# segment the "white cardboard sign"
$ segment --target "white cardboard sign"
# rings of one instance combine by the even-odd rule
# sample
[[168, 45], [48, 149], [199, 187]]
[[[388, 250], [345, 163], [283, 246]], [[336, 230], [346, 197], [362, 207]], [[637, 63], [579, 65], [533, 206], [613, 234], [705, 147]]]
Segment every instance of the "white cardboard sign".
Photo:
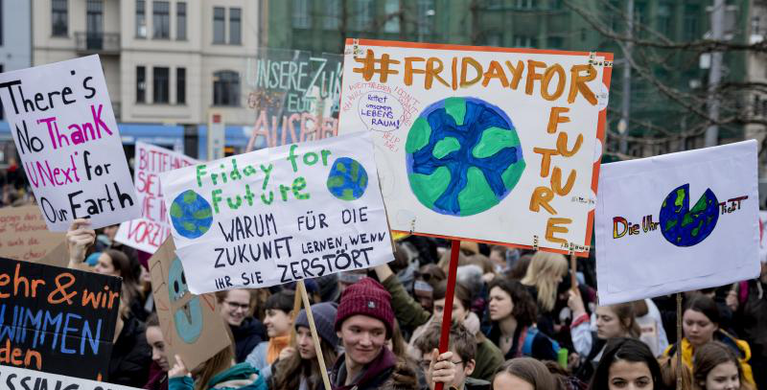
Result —
[[601, 174], [596, 214], [596, 230], [598, 291], [600, 304], [613, 304], [690, 290], [720, 286], [758, 276], [760, 271], [759, 258], [760, 229], [757, 185], [757, 146], [754, 140], [733, 144], [603, 165]]
[[499, 243], [563, 253], [573, 251], [582, 256], [587, 255], [591, 239], [599, 165], [613, 54], [477, 47], [349, 39], [345, 51], [339, 134], [366, 131], [372, 134], [391, 230], [451, 238]]
[[199, 294], [239, 287], [258, 288], [354, 269], [366, 268], [391, 261], [393, 257], [390, 237], [378, 181], [378, 173], [372, 156], [373, 144], [367, 132], [260, 150], [160, 174], [177, 254], [182, 262], [190, 293]]
[[9, 120], [12, 134], [24, 168], [50, 231], [65, 231], [75, 218], [91, 218], [93, 229], [125, 221], [140, 216], [140, 210], [109, 97], [99, 57], [95, 55], [56, 63], [0, 74], [0, 97]]
[[2, 365], [0, 368], [0, 383], [2, 383], [4, 389], [24, 389], [79, 390], [140, 390], [133, 387], [78, 378], [54, 374], [9, 366]]
[[134, 181], [136, 188], [137, 201], [141, 206], [141, 218], [128, 221], [122, 223], [115, 237], [117, 241], [148, 253], [154, 254], [170, 234], [170, 223], [163, 199], [163, 194], [160, 184], [159, 173], [197, 164], [197, 160], [180, 153], [160, 147], [142, 142], [136, 142]]

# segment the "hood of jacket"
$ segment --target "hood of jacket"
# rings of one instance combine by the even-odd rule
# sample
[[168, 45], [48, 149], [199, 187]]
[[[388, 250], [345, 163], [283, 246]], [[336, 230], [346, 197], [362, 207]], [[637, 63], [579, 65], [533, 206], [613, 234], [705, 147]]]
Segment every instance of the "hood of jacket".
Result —
[[207, 385], [209, 389], [238, 389], [246, 387], [249, 389], [267, 390], [267, 386], [263, 376], [259, 375], [259, 371], [247, 363], [240, 363], [221, 373], [211, 378]]

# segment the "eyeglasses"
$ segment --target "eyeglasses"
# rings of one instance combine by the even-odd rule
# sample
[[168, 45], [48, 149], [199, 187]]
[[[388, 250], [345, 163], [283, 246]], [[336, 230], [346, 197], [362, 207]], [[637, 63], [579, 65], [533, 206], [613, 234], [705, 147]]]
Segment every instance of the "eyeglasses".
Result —
[[[421, 368], [424, 372], [428, 370], [431, 364], [431, 360], [421, 360], [419, 363], [420, 368]], [[450, 362], [456, 365], [462, 364], [464, 362], [461, 360], [457, 361], [452, 361]]]
[[250, 306], [247, 304], [242, 304], [235, 302], [229, 301], [225, 301], [225, 303], [231, 307], [233, 309], [237, 309], [248, 310]]

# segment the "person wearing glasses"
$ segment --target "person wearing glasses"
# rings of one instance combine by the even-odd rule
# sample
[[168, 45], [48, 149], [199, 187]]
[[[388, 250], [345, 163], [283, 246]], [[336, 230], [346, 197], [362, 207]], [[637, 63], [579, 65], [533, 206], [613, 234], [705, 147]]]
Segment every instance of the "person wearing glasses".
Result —
[[[475, 356], [477, 351], [477, 340], [474, 334], [458, 322], [454, 321], [450, 331], [450, 340], [449, 351], [453, 353], [452, 362], [455, 366], [455, 373], [453, 381], [445, 384], [445, 389], [466, 390], [490, 390], [490, 383], [486, 380], [471, 378], [476, 366]], [[441, 334], [441, 322], [434, 321], [429, 323], [425, 331], [415, 342], [415, 347], [423, 357], [419, 363], [426, 376], [427, 382], [431, 382], [432, 378], [430, 352], [438, 348]]]
[[220, 314], [223, 319], [229, 326], [234, 337], [235, 349], [235, 359], [237, 363], [244, 362], [247, 357], [256, 347], [260, 343], [265, 339], [266, 333], [264, 326], [259, 320], [251, 316], [253, 297], [248, 289], [234, 289], [233, 290], [217, 292], [216, 295], [220, 310]]

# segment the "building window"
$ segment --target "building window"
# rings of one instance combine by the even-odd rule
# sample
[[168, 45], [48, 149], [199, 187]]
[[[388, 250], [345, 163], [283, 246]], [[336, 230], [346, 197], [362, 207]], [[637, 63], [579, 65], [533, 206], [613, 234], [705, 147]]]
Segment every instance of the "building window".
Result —
[[187, 17], [186, 2], [178, 2], [176, 6], [177, 19], [176, 26], [177, 27], [176, 38], [178, 40], [187, 40], [187, 26], [186, 28], [187, 21]]
[[136, 71], [136, 103], [146, 103], [146, 68], [143, 66], [137, 66]]
[[536, 45], [536, 39], [532, 37], [528, 36], [519, 35], [515, 35], [514, 38], [514, 47], [528, 47], [526, 48], [535, 47]]
[[387, 33], [400, 33], [400, 17], [399, 13], [400, 9], [400, 5], [399, 0], [386, 0], [384, 7], [386, 21], [384, 25], [384, 31]]
[[241, 44], [241, 8], [229, 8], [229, 44], [236, 45]]
[[214, 89], [213, 104], [216, 106], [240, 106], [240, 89], [239, 74], [233, 71], [220, 71], [213, 74], [213, 91]]
[[169, 103], [169, 68], [165, 67], [153, 67], [153, 103], [162, 103], [166, 104]]
[[293, 27], [301, 29], [307, 29], [311, 27], [311, 23], [310, 6], [309, 0], [293, 0]]
[[434, 0], [418, 0], [417, 4], [418, 22], [417, 26], [419, 34], [432, 34], [433, 30], [433, 25], [435, 12], [434, 5]]
[[341, 0], [325, 0], [325, 6], [323, 12], [323, 28], [327, 30], [337, 30], [340, 26], [340, 18]]
[[155, 0], [153, 3], [153, 28], [154, 32], [153, 37], [156, 39], [170, 39], [170, 6], [168, 1], [159, 1]]
[[214, 7], [213, 20], [213, 43], [221, 44], [225, 44], [225, 8], [221, 7]]
[[660, 3], [657, 7], [657, 22], [658, 26], [657, 28], [658, 32], [666, 36], [672, 36], [673, 27], [672, 26], [672, 14], [671, 10], [672, 5], [668, 3]]
[[564, 38], [562, 37], [548, 37], [547, 42], [547, 47], [551, 49], [563, 49], [564, 47]]
[[146, 38], [147, 34], [146, 19], [146, 0], [136, 0], [136, 14], [135, 18], [136, 24], [136, 38]]
[[533, 0], [516, 0], [516, 4], [517, 8], [526, 9], [531, 9], [535, 6]]
[[176, 104], [186, 104], [186, 68], [176, 68]]
[[684, 39], [690, 41], [699, 39], [698, 26], [698, 20], [701, 16], [699, 7], [695, 5], [686, 5], [685, 8], [684, 21], [683, 25], [684, 29]]
[[372, 0], [357, 0], [358, 10], [357, 8], [356, 29], [359, 31], [363, 31], [371, 27], [370, 25], [373, 15], [373, 7], [374, 5]]
[[52, 0], [52, 36], [68, 36], [68, 0]]

